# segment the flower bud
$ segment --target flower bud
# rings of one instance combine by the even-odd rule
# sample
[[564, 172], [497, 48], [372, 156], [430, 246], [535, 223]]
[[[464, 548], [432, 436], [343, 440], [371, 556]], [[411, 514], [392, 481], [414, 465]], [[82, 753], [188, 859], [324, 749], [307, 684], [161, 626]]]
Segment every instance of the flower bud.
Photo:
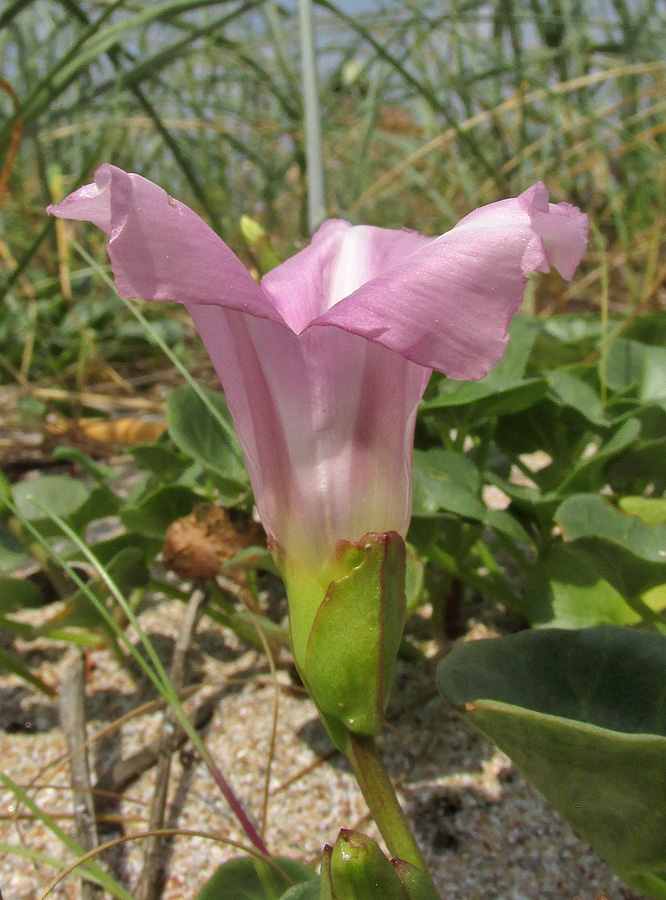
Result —
[[403, 860], [389, 860], [374, 840], [362, 834], [342, 829], [334, 846], [325, 848], [322, 863], [320, 900], [439, 900], [426, 876], [416, 868]]

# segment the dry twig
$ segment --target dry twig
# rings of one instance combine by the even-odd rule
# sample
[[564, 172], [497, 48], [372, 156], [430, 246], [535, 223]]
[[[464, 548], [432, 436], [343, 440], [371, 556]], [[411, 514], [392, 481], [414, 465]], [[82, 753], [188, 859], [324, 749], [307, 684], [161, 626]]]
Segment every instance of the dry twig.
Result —
[[[88, 758], [85, 713], [85, 661], [82, 653], [78, 653], [68, 668], [61, 690], [59, 705], [60, 721], [69, 754], [70, 779], [73, 796], [76, 840], [85, 852], [97, 849], [98, 840]], [[82, 900], [99, 900], [103, 892], [100, 886], [83, 878], [81, 890]]]

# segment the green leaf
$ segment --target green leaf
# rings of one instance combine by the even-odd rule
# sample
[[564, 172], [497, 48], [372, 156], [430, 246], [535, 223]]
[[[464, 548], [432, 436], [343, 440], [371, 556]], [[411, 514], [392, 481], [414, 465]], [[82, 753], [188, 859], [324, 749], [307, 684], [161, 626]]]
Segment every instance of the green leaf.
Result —
[[162, 540], [169, 525], [177, 519], [189, 515], [196, 504], [202, 500], [201, 496], [187, 487], [176, 484], [161, 487], [142, 499], [138, 505], [121, 510], [120, 515], [121, 520], [127, 529], [148, 537]]
[[100, 484], [104, 484], [109, 480], [113, 480], [119, 478], [119, 472], [111, 466], [96, 461], [79, 449], [71, 446], [61, 446], [54, 449], [52, 455], [54, 459], [73, 463]]
[[0, 577], [0, 615], [19, 609], [40, 607], [44, 601], [43, 594], [36, 584], [29, 580], [9, 577]]
[[501, 509], [487, 509], [483, 520], [486, 524], [497, 532], [517, 542], [528, 544], [533, 543], [532, 538], [510, 511]]
[[66, 521], [78, 510], [82, 507], [91, 494], [91, 490], [79, 479], [64, 475], [44, 475], [35, 479], [16, 483], [12, 488], [12, 497], [20, 518], [25, 520], [36, 526], [43, 535], [61, 535], [60, 529], [51, 519], [49, 513], [55, 514]]
[[235, 433], [224, 395], [201, 387], [207, 402], [192, 387], [184, 386], [170, 393], [167, 399], [167, 419], [170, 436], [181, 451], [198, 462], [209, 472], [217, 476], [222, 490], [227, 491], [233, 497], [249, 489], [249, 480], [242, 462], [242, 451]]
[[413, 489], [413, 517], [429, 518], [443, 514], [451, 514], [483, 523], [514, 540], [531, 542], [529, 535], [512, 514], [506, 510], [489, 509], [480, 497], [481, 487], [481, 476], [475, 464], [462, 453], [435, 448], [425, 451], [414, 450]]
[[609, 476], [613, 483], [619, 479], [632, 485], [632, 490], [636, 490], [635, 484], [641, 490], [648, 484], [658, 482], [663, 486], [666, 482], [666, 438], [658, 437], [643, 440], [639, 439], [614, 460], [608, 470]]
[[320, 886], [318, 880], [293, 886], [286, 891], [279, 900], [319, 900], [320, 896]]
[[452, 407], [473, 406], [468, 418], [474, 421], [520, 411], [530, 407], [545, 396], [547, 388], [547, 382], [541, 378], [501, 380], [490, 379], [490, 375], [478, 382], [457, 382], [446, 380], [440, 383], [438, 396], [422, 402], [419, 408], [423, 411], [441, 410]]
[[637, 516], [629, 515], [618, 509], [603, 497], [595, 494], [581, 494], [570, 497], [558, 507], [555, 518], [567, 538], [573, 540], [585, 537], [600, 537], [624, 548], [640, 558], [648, 561], [661, 563], [666, 561], [666, 525], [648, 525]]
[[11, 653], [0, 649], [0, 671], [5, 671], [13, 673], [43, 693], [52, 698], [56, 696], [57, 692], [40, 678], [32, 673], [21, 660]]
[[662, 611], [666, 606], [666, 559], [660, 563], [643, 560], [624, 548], [600, 538], [583, 538], [566, 544], [556, 544], [542, 555], [532, 570], [525, 590], [523, 611], [532, 625], [568, 628], [585, 627], [597, 624], [636, 624], [649, 613], [642, 605], [653, 611]]
[[666, 499], [658, 498], [649, 498], [641, 496], [627, 496], [619, 499], [618, 504], [619, 508], [625, 513], [629, 515], [636, 516], [647, 525], [652, 526], [657, 526], [666, 524]]
[[191, 464], [191, 460], [183, 454], [172, 448], [161, 443], [135, 445], [131, 448], [130, 452], [141, 469], [152, 473], [163, 482], [167, 482], [178, 479]]
[[558, 405], [567, 406], [577, 410], [590, 422], [604, 426], [609, 423], [599, 396], [593, 388], [581, 379], [570, 373], [557, 368], [546, 373], [546, 377], [549, 388], [549, 395]]
[[[56, 630], [67, 628], [80, 628], [84, 629], [101, 628], [108, 632], [109, 637], [113, 639], [114, 633], [90, 597], [91, 593], [101, 604], [105, 605], [110, 592], [106, 579], [99, 575], [87, 583], [86, 589], [80, 588], [69, 597], [62, 610], [34, 630], [34, 636], [47, 635]], [[111, 579], [121, 593], [127, 595], [136, 588], [145, 586], [149, 580], [149, 573], [144, 555], [140, 548], [127, 548], [120, 551], [106, 567], [107, 577]]]
[[537, 364], [546, 368], [553, 368], [580, 361], [596, 349], [602, 336], [600, 316], [558, 315], [542, 319], [538, 322], [539, 334], [536, 341], [532, 358]]
[[106, 566], [122, 551], [129, 548], [140, 550], [146, 560], [150, 560], [162, 550], [164, 536], [163, 532], [159, 537], [149, 537], [145, 535], [130, 531], [99, 542], [93, 545], [94, 554], [102, 566]]
[[609, 349], [606, 364], [606, 378], [608, 386], [613, 390], [625, 392], [633, 389], [642, 404], [654, 404], [662, 406], [666, 403], [666, 348], [649, 345], [625, 338], [615, 340]]
[[666, 794], [666, 637], [657, 634], [609, 626], [573, 631], [550, 629], [460, 645], [438, 666], [438, 684], [445, 697], [461, 714], [494, 741], [606, 862], [633, 888], [659, 900], [666, 898], [666, 838], [664, 798]]
[[410, 545], [406, 545], [405, 593], [407, 615], [411, 614], [418, 606], [423, 590], [425, 571], [425, 566], [423, 561], [416, 551]]
[[413, 516], [431, 516], [441, 512], [453, 513], [469, 519], [483, 520], [487, 510], [485, 505], [479, 497], [480, 487], [480, 474], [475, 464], [461, 453], [439, 449], [432, 449], [425, 451], [414, 451], [413, 488]]
[[231, 860], [219, 867], [211, 878], [196, 896], [195, 900], [282, 900], [287, 892], [297, 885], [311, 885], [317, 889], [316, 894], [302, 894], [302, 900], [317, 900], [319, 877], [310, 867], [298, 861], [284, 857], [276, 857], [271, 860], [271, 864], [248, 856]]
[[70, 523], [74, 529], [81, 533], [91, 522], [103, 518], [117, 515], [121, 509], [122, 503], [119, 497], [105, 484], [95, 486], [87, 498], [72, 514], [70, 518]]
[[523, 610], [531, 625], [540, 627], [579, 628], [603, 624], [628, 625], [637, 623], [641, 617], [631, 608], [617, 588], [604, 578], [595, 562], [601, 563], [577, 545], [558, 544], [545, 553], [531, 571], [523, 599]]
[[640, 421], [634, 417], [623, 422], [611, 436], [597, 448], [595, 452], [579, 459], [557, 488], [560, 493], [588, 490], [603, 486], [605, 482], [604, 474], [609, 461], [622, 454], [625, 449], [633, 444], [637, 439], [641, 429]]

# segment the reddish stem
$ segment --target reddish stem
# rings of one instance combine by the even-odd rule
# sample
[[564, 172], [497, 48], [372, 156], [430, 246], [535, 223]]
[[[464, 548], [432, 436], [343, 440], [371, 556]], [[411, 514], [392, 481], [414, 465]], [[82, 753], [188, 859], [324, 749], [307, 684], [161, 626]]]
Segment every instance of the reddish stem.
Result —
[[245, 812], [242, 806], [225, 777], [215, 764], [209, 755], [204, 761], [205, 761], [211, 775], [228, 803], [231, 810], [238, 820], [246, 836], [261, 854], [268, 857], [270, 854], [264, 842], [253, 824]]

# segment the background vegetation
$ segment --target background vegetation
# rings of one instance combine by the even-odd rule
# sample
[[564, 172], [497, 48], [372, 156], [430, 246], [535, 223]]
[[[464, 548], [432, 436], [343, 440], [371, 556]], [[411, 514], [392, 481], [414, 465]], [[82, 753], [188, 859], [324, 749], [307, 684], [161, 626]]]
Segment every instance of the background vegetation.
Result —
[[[354, 221], [441, 234], [472, 208], [545, 181], [553, 201], [572, 201], [591, 215], [590, 249], [572, 285], [544, 276], [531, 286], [504, 361], [476, 386], [433, 378], [418, 421], [410, 602], [431, 601], [433, 632], [447, 639], [465, 627], [464, 599], [484, 597], [509, 612], [512, 626], [581, 628], [607, 622], [665, 633], [666, 345], [666, 4], [661, 0], [471, 0], [347, 3], [315, 0], [327, 211]], [[146, 641], [144, 658], [126, 632], [147, 593], [157, 590], [187, 601], [188, 592], [155, 574], [154, 563], [170, 523], [206, 501], [250, 512], [249, 486], [219, 393], [181, 384], [187, 372], [213, 388], [216, 382], [191, 326], [180, 310], [121, 304], [109, 283], [103, 234], [46, 217], [45, 207], [90, 179], [97, 164], [107, 161], [152, 179], [197, 210], [251, 267], [261, 268], [261, 248], [244, 241], [240, 218], [247, 214], [263, 226], [281, 259], [307, 241], [307, 188], [296, 4], [269, 0], [9, 0], [0, 12], [0, 459], [6, 476], [0, 482], [0, 624], [10, 638], [0, 651], [0, 666], [48, 692], [10, 642], [48, 636], [90, 647], [105, 642], [123, 660], [135, 658], [187, 728], [171, 680]], [[277, 655], [286, 633], [257, 602], [250, 613], [210, 578], [207, 613], [257, 646], [256, 616]], [[140, 479], [127, 494], [107, 460], [128, 445]], [[257, 599], [255, 570], [271, 567], [264, 550], [245, 548], [249, 597]], [[37, 629], [21, 620], [20, 610], [45, 605], [46, 619]], [[98, 523], [112, 519], [119, 528], [109, 539]], [[502, 509], [487, 503], [489, 487], [500, 493]], [[49, 604], [56, 598], [66, 603], [52, 615]]]

